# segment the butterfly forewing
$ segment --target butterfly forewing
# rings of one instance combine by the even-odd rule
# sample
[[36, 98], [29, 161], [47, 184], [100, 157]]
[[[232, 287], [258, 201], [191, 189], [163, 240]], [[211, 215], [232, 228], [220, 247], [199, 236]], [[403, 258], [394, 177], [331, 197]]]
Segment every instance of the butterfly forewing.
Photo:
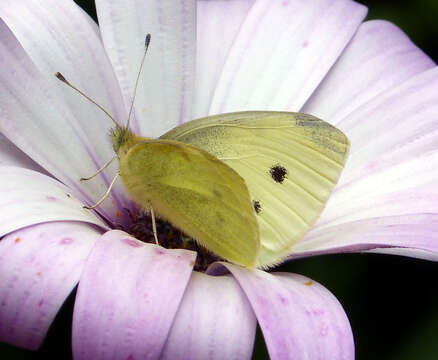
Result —
[[227, 164], [245, 179], [258, 220], [261, 246], [257, 266], [267, 267], [278, 263], [291, 252], [294, 244], [302, 238], [318, 218], [339, 178], [347, 158], [349, 149], [349, 141], [342, 132], [329, 124], [312, 116], [299, 113], [271, 112], [243, 112], [213, 116], [189, 122], [172, 130], [161, 138], [174, 139], [203, 149]]
[[190, 145], [170, 140], [145, 140], [130, 147], [128, 151], [120, 157], [120, 174], [127, 191], [134, 200], [145, 207], [151, 206], [158, 215], [186, 233], [215, 254], [232, 262], [251, 267], [255, 265], [259, 248], [259, 232], [255, 214], [245, 182], [239, 174], [227, 165], [205, 151]]

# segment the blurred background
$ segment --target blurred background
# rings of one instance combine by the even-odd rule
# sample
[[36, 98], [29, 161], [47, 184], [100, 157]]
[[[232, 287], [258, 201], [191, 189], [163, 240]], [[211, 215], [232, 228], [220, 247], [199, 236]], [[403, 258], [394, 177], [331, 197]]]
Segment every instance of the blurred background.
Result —
[[[438, 263], [393, 256], [365, 254], [340, 254], [298, 260], [285, 265], [276, 270], [295, 272], [309, 277], [325, 285], [341, 302], [350, 320], [354, 332], [357, 356], [358, 360], [380, 359], [409, 360], [433, 360], [438, 358]], [[438, 58], [438, 0], [397, 1], [383, 0], [360, 1], [369, 7], [368, 19], [386, 19], [396, 24], [408, 34], [412, 40], [437, 62]], [[58, 315], [41, 349], [37, 353], [29, 352], [0, 343], [0, 359], [71, 359], [71, 320], [75, 294], [72, 294]], [[269, 359], [260, 332], [257, 337], [254, 359]], [[76, 0], [90, 15], [96, 19], [94, 0]]]

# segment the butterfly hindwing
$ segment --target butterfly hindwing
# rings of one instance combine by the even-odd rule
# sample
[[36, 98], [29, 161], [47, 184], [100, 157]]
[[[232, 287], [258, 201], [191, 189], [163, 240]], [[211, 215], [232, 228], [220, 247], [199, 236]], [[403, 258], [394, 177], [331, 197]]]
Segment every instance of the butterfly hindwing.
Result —
[[178, 127], [163, 135], [160, 139], [171, 139], [193, 145], [210, 153], [234, 169], [246, 182], [258, 220], [261, 246], [257, 266], [266, 267], [277, 264], [292, 251], [293, 245], [301, 239], [315, 222], [323, 209], [341, 173], [347, 159], [349, 148], [349, 141], [342, 132], [329, 124], [310, 115], [298, 113], [274, 112], [242, 112], [218, 115], [192, 121]]

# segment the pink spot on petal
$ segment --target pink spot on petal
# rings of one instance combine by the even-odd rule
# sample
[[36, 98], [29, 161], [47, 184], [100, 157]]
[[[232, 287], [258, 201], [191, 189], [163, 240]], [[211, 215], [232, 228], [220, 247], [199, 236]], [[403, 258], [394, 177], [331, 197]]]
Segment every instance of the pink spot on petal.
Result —
[[141, 247], [145, 245], [140, 242], [132, 239], [126, 238], [124, 239], [121, 240], [121, 241], [128, 245], [132, 247]]
[[303, 49], [304, 48], [308, 47], [309, 43], [306, 39], [302, 44]]
[[322, 324], [319, 330], [320, 330], [320, 335], [323, 336], [327, 336], [327, 335], [329, 331], [329, 326], [326, 324]]
[[155, 248], [154, 250], [156, 254], [161, 255], [165, 254], [165, 253], [162, 249], [158, 248]]
[[134, 356], [132, 353], [125, 359], [128, 360], [135, 360]]
[[317, 316], [321, 316], [325, 314], [325, 311], [322, 309], [313, 309], [312, 312], [313, 315]]
[[257, 297], [256, 301], [257, 301], [258, 304], [262, 306], [266, 306], [270, 304], [269, 303], [266, 298], [262, 297]]
[[282, 304], [287, 305], [289, 303], [288, 299], [283, 296], [279, 294], [278, 297], [278, 298]]
[[57, 200], [57, 198], [53, 196], [46, 196], [46, 199], [49, 201], [53, 202]]
[[44, 303], [44, 301], [45, 300], [41, 299], [38, 304], [39, 308], [40, 306], [41, 308]]
[[63, 245], [68, 245], [74, 242], [75, 241], [71, 238], [68, 237], [61, 239], [60, 244]]

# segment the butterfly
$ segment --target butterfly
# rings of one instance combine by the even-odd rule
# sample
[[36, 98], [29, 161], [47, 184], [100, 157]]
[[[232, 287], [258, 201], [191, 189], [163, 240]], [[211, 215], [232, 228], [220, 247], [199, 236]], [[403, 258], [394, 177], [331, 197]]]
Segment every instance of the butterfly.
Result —
[[127, 192], [138, 205], [146, 209], [154, 209], [157, 214], [217, 255], [232, 262], [249, 267], [265, 268], [278, 264], [291, 252], [291, 248], [301, 239], [316, 221], [323, 209], [344, 167], [349, 151], [349, 140], [340, 130], [313, 116], [300, 113], [252, 111], [217, 115], [191, 121], [175, 128], [157, 139], [139, 137], [125, 127], [116, 128], [113, 132], [113, 145], [119, 159], [120, 176]]
[[[155, 238], [158, 244], [155, 222], [155, 214], [167, 221], [216, 255], [231, 262], [249, 267], [267, 268], [280, 263], [317, 220], [337, 182], [346, 162], [349, 151], [349, 141], [342, 132], [328, 123], [313, 116], [301, 113], [261, 111], [253, 111], [222, 114], [191, 121], [175, 128], [157, 139], [139, 136], [130, 130], [129, 121], [134, 102], [138, 81], [150, 41], [149, 33], [145, 40], [145, 51], [137, 79], [127, 125], [121, 126], [103, 108], [72, 85], [59, 73], [55, 74], [57, 78], [87, 98], [107, 114], [116, 125], [111, 131], [113, 147], [119, 162], [119, 171], [104, 196], [91, 208], [95, 208], [105, 199], [119, 175], [128, 194], [140, 208], [151, 213]], [[96, 174], [83, 180], [90, 179], [106, 168], [108, 162]]]

